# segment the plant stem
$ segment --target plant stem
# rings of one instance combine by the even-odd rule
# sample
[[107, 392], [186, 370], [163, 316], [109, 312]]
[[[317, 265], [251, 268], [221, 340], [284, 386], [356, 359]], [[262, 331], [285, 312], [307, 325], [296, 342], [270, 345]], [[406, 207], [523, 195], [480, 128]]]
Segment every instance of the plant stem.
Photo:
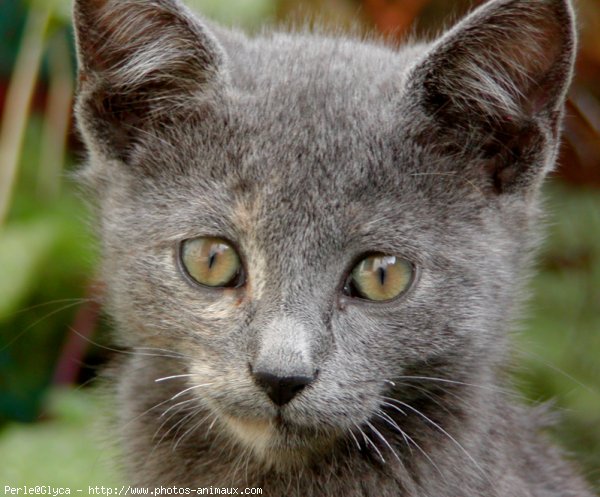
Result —
[[64, 165], [67, 140], [70, 122], [73, 91], [73, 80], [69, 46], [65, 32], [61, 29], [51, 44], [49, 55], [50, 79], [47, 104], [42, 133], [37, 190], [41, 197], [48, 199], [57, 198], [60, 189], [62, 169]]
[[6, 103], [0, 130], [0, 226], [4, 223], [9, 210], [13, 191], [31, 103], [44, 49], [45, 36], [49, 23], [51, 12], [49, 7], [41, 9], [31, 7], [27, 19], [20, 49], [17, 58], [14, 71], [6, 96]]

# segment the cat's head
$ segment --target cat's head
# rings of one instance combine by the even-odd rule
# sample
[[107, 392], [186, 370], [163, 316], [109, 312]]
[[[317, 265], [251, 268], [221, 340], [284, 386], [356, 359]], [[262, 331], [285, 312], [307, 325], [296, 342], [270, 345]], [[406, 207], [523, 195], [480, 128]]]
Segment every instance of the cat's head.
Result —
[[564, 99], [571, 77], [575, 45], [572, 11], [567, 0], [491, 0], [433, 43], [396, 50], [379, 44], [301, 34], [275, 34], [253, 39], [202, 23], [176, 0], [77, 0], [75, 12], [80, 60], [77, 120], [90, 152], [85, 179], [97, 192], [109, 307], [120, 327], [122, 342], [133, 347], [158, 347], [186, 355], [186, 366], [172, 375], [191, 373], [188, 384], [201, 401], [235, 439], [267, 457], [303, 448], [318, 449], [383, 413], [387, 393], [407, 375], [425, 375], [459, 381], [483, 382], [505, 355], [505, 331], [518, 303], [529, 257], [539, 184], [555, 162]]

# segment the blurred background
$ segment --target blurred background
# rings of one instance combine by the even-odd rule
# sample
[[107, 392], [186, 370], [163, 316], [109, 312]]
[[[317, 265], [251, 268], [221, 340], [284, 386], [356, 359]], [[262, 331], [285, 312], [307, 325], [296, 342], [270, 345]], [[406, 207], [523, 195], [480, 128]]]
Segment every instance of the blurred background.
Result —
[[[70, 175], [84, 152], [73, 127], [71, 108], [74, 86], [75, 64], [69, 0], [0, 0], [0, 460], [0, 484], [85, 487], [89, 484], [111, 485], [119, 482], [115, 452], [95, 436], [91, 427], [111, 409], [96, 393], [96, 371], [112, 357], [108, 328], [96, 301], [102, 289], [93, 272], [97, 256], [85, 206]], [[534, 404], [552, 399], [563, 421], [550, 433], [578, 460], [589, 480], [600, 490], [600, 1], [578, 0], [581, 40], [576, 80], [571, 91], [559, 169], [546, 186], [549, 228], [539, 263], [540, 271], [531, 284], [533, 298], [515, 350], [515, 382], [526, 400]], [[429, 38], [480, 1], [460, 0], [186, 0], [193, 8], [223, 23], [254, 31], [269, 25], [288, 25], [313, 19], [340, 28], [383, 33], [394, 44], [408, 35]]]

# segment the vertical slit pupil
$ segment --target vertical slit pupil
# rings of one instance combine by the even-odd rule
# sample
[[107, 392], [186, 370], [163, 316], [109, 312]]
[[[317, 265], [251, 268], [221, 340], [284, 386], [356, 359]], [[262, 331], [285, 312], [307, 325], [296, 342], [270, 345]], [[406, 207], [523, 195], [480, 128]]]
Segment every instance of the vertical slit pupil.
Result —
[[217, 257], [218, 253], [217, 252], [213, 247], [210, 252], [208, 260], [208, 265], [209, 269], [212, 269], [216, 262]]
[[378, 270], [378, 278], [381, 285], [382, 286], [386, 285], [385, 284], [386, 278], [386, 269], [382, 267], [379, 267]]

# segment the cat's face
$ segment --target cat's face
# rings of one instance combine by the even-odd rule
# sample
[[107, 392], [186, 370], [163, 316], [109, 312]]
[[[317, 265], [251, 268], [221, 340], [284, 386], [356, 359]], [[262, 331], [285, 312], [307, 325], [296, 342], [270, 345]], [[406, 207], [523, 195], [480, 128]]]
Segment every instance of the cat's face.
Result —
[[[399, 53], [383, 47], [338, 39], [284, 36], [258, 42], [220, 32], [225, 50], [178, 2], [78, 2], [82, 76], [79, 106], [80, 124], [92, 154], [88, 177], [99, 191], [105, 271], [110, 309], [121, 327], [124, 343], [134, 347], [158, 347], [186, 355], [187, 380], [202, 405], [234, 439], [269, 459], [300, 451], [318, 451], [373, 419], [385, 416], [388, 391], [402, 391], [402, 376], [425, 374], [460, 380], [485, 377], [503, 359], [506, 326], [517, 302], [531, 244], [529, 229], [534, 218], [536, 186], [554, 161], [559, 117], [570, 72], [573, 46], [568, 5], [560, 1], [497, 1], [472, 16], [432, 46], [418, 46]], [[227, 275], [223, 280], [208, 278], [208, 253]], [[530, 59], [516, 51], [514, 35], [529, 36]], [[150, 34], [159, 42], [155, 47], [126, 41]], [[108, 43], [95, 44], [91, 35], [109, 33]]]

